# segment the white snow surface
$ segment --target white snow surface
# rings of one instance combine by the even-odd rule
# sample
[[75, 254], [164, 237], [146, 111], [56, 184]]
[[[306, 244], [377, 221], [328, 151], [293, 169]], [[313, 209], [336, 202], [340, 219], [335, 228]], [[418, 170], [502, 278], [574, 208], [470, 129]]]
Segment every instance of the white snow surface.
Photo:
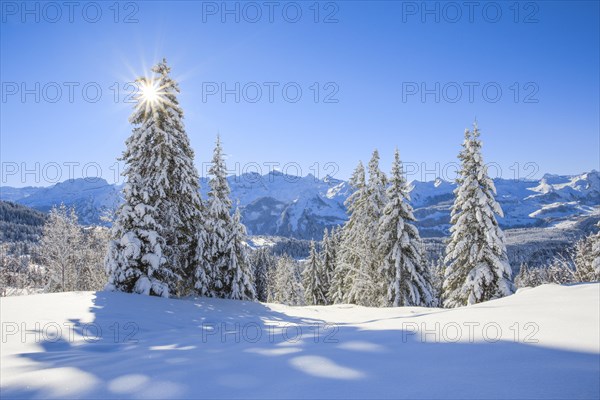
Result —
[[112, 292], [80, 292], [1, 298], [0, 305], [2, 328], [0, 386], [1, 398], [421, 398], [600, 398], [600, 283], [567, 286], [547, 285], [532, 289], [526, 288], [509, 297], [463, 308], [443, 309], [410, 307], [377, 309], [347, 305], [297, 307], [218, 299], [167, 299]]

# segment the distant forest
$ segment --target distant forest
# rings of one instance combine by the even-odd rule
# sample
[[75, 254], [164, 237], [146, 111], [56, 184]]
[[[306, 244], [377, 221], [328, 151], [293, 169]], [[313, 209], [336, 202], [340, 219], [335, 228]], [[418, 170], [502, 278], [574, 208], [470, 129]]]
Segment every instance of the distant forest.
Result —
[[47, 214], [25, 206], [10, 202], [0, 201], [0, 243], [21, 242], [29, 242], [36, 243], [41, 237], [43, 226], [47, 218]]

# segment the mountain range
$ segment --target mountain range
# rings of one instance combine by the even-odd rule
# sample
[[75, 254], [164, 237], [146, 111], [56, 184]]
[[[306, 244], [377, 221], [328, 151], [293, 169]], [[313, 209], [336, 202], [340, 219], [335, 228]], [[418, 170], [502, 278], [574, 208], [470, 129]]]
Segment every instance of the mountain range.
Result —
[[[291, 237], [306, 239], [320, 239], [324, 229], [343, 224], [347, 218], [344, 202], [352, 191], [348, 182], [330, 177], [319, 179], [312, 175], [300, 177], [274, 171], [264, 175], [252, 173], [228, 177], [232, 198], [242, 211], [242, 217], [249, 234]], [[494, 179], [498, 200], [504, 212], [504, 217], [498, 219], [502, 228], [547, 227], [576, 217], [600, 213], [600, 173], [594, 170], [580, 175], [545, 175], [539, 180]], [[83, 179], [71, 179], [48, 187], [0, 187], [0, 200], [15, 202], [44, 212], [61, 203], [74, 207], [82, 224], [103, 224], [102, 215], [119, 205], [121, 186], [110, 184], [101, 178]], [[444, 236], [448, 234], [450, 214], [453, 198], [454, 183], [437, 179], [429, 182], [414, 181], [410, 183], [411, 191], [411, 200], [422, 236]], [[209, 186], [204, 177], [201, 181], [201, 193], [206, 199]]]

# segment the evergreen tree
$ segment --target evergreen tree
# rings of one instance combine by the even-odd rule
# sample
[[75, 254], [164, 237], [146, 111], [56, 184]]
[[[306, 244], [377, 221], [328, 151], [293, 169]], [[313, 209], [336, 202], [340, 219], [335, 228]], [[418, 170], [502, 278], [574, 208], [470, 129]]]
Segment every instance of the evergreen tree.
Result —
[[302, 286], [300, 270], [298, 263], [286, 255], [284, 255], [278, 259], [277, 266], [274, 273], [272, 290], [270, 290], [269, 302], [279, 303], [289, 305], [304, 305], [304, 290]]
[[195, 235], [194, 240], [195, 247], [192, 256], [194, 270], [192, 275], [193, 287], [195, 291], [199, 296], [210, 297], [214, 297], [213, 284], [213, 277], [214, 271], [211, 262], [207, 255], [208, 249], [209, 238], [207, 230], [208, 222], [209, 221], [205, 220], [200, 223]]
[[150, 78], [142, 77], [137, 80], [141, 89], [135, 111], [129, 119], [135, 128], [126, 143], [127, 147], [122, 158], [126, 164], [124, 175], [127, 179], [124, 189], [124, 202], [117, 212], [112, 232], [112, 237], [105, 263], [109, 277], [108, 289], [169, 297], [185, 290], [182, 286], [182, 275], [191, 275], [193, 253], [198, 230], [202, 230], [201, 205], [198, 189], [199, 185], [198, 174], [193, 164], [193, 153], [182, 122], [183, 112], [177, 100], [179, 85], [169, 77], [170, 69], [164, 60], [152, 69], [154, 76]]
[[224, 271], [226, 275], [223, 281], [227, 283], [230, 288], [225, 297], [230, 299], [245, 300], [256, 300], [256, 295], [254, 281], [254, 272], [249, 258], [248, 251], [245, 243], [246, 235], [246, 231], [245, 227], [241, 222], [241, 217], [238, 207], [234, 213], [225, 251], [224, 257], [228, 262]]
[[435, 300], [433, 306], [439, 306], [443, 304], [443, 286], [445, 269], [443, 256], [442, 256], [436, 260], [431, 262], [429, 266], [430, 274], [432, 278], [432, 284], [434, 296]]
[[267, 274], [267, 302], [273, 302], [277, 295], [277, 288], [278, 266], [281, 256], [277, 256], [273, 255], [275, 262], [274, 267], [269, 270]]
[[386, 192], [387, 180], [384, 173], [379, 168], [379, 153], [375, 150], [369, 163], [369, 180], [366, 187], [364, 200], [359, 210], [358, 218], [361, 226], [360, 239], [356, 243], [363, 255], [353, 267], [351, 271], [352, 277], [352, 284], [348, 297], [348, 302], [366, 306], [380, 306], [385, 304], [385, 288], [382, 279], [380, 268], [383, 258], [379, 250], [379, 221], [387, 201]]
[[345, 203], [349, 214], [348, 220], [343, 227], [340, 236], [340, 242], [338, 252], [336, 258], [336, 265], [330, 288], [330, 297], [333, 303], [351, 303], [354, 299], [350, 297], [350, 289], [352, 288], [354, 279], [359, 270], [364, 258], [369, 256], [364, 250], [364, 246], [366, 225], [364, 220], [367, 197], [367, 191], [365, 177], [365, 171], [363, 165], [359, 162], [349, 182], [354, 192], [349, 196]]
[[336, 261], [334, 272], [332, 277], [331, 284], [329, 289], [328, 296], [330, 304], [339, 304], [343, 303], [346, 299], [346, 294], [348, 291], [348, 283], [349, 276], [347, 275], [348, 267], [345, 260], [343, 262], [342, 256], [343, 252], [339, 251]]
[[533, 284], [532, 283], [532, 279], [533, 275], [527, 263], [522, 263], [519, 270], [518, 274], [515, 276], [514, 281], [516, 288], [521, 288], [530, 286], [531, 287], [538, 286]]
[[333, 257], [332, 258], [335, 265], [335, 261], [336, 262], [340, 246], [341, 239], [342, 233], [342, 226], [338, 226], [333, 228], [332, 228], [330, 236], [330, 246], [332, 250]]
[[432, 306], [434, 302], [433, 289], [431, 283], [431, 276], [422, 256], [422, 246], [418, 231], [414, 224], [415, 220], [412, 208], [409, 203], [409, 194], [403, 174], [398, 150], [396, 149], [391, 174], [390, 184], [387, 190], [388, 203], [386, 204], [380, 219], [379, 235], [381, 239], [379, 251], [383, 256], [381, 272], [387, 293], [386, 305], [393, 306]]
[[[232, 203], [230, 197], [230, 190], [226, 175], [227, 172], [219, 136], [218, 136], [209, 173], [212, 177], [209, 183], [210, 189], [206, 213], [206, 230], [208, 237], [207, 244], [204, 252], [205, 262], [213, 267], [209, 270], [203, 267], [201, 271], [207, 271], [204, 276], [212, 285], [211, 295], [224, 298], [247, 300], [254, 300], [256, 296], [254, 284], [254, 272], [250, 263], [248, 252], [245, 242], [246, 234], [245, 228], [242, 222], [238, 208], [232, 217], [231, 213]], [[200, 277], [197, 270], [196, 277]]]
[[269, 278], [276, 266], [277, 260], [271, 253], [270, 249], [267, 247], [262, 247], [253, 251], [250, 256], [250, 262], [254, 269], [254, 276], [257, 300], [263, 302], [268, 301]]
[[314, 241], [311, 241], [309, 258], [303, 272], [303, 283], [306, 303], [310, 305], [326, 305], [326, 300], [322, 279], [322, 266], [316, 250]]
[[[174, 269], [181, 272], [185, 279], [181, 280], [182, 285], [178, 288], [177, 294], [188, 294], [192, 290], [193, 278], [199, 263], [196, 257], [196, 249], [205, 245], [206, 235], [204, 223], [203, 206], [200, 196], [200, 181], [198, 171], [194, 165], [194, 153], [183, 123], [183, 112], [176, 97], [180, 91], [178, 84], [169, 77], [170, 69], [164, 59], [152, 70], [159, 76], [156, 85], [159, 89], [158, 123], [168, 134], [167, 139], [172, 141], [169, 147], [167, 170], [161, 171], [157, 169], [156, 173], [162, 173], [165, 177], [165, 191], [172, 204], [174, 216], [170, 219], [172, 223], [168, 228], [167, 245], [172, 246], [173, 260]], [[197, 292], [203, 292], [196, 287]]]
[[458, 185], [454, 192], [455, 199], [451, 214], [451, 237], [447, 246], [445, 262], [447, 266], [444, 287], [445, 307], [454, 307], [477, 303], [509, 295], [514, 291], [511, 281], [511, 270], [507, 257], [503, 234], [494, 215], [503, 216], [502, 210], [494, 198], [495, 188], [492, 180], [488, 177], [481, 153], [480, 133], [475, 122], [473, 133], [466, 129], [462, 152], [458, 155], [462, 163], [457, 181]]
[[219, 136], [217, 139], [209, 172], [211, 176], [206, 213], [208, 239], [205, 257], [212, 267], [211, 276], [213, 296], [227, 298], [231, 292], [232, 286], [232, 272], [230, 268], [229, 252], [227, 250], [228, 242], [232, 231], [233, 223], [231, 214], [232, 204], [230, 197], [230, 190], [226, 176], [226, 168]]

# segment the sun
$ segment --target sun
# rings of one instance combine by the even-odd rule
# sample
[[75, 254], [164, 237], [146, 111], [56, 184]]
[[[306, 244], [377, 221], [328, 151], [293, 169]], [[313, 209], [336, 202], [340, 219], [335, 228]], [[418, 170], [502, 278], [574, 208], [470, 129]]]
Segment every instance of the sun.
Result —
[[140, 83], [139, 92], [139, 100], [141, 104], [148, 106], [153, 107], [157, 105], [163, 101], [162, 93], [157, 81], [149, 80], [145, 80]]

